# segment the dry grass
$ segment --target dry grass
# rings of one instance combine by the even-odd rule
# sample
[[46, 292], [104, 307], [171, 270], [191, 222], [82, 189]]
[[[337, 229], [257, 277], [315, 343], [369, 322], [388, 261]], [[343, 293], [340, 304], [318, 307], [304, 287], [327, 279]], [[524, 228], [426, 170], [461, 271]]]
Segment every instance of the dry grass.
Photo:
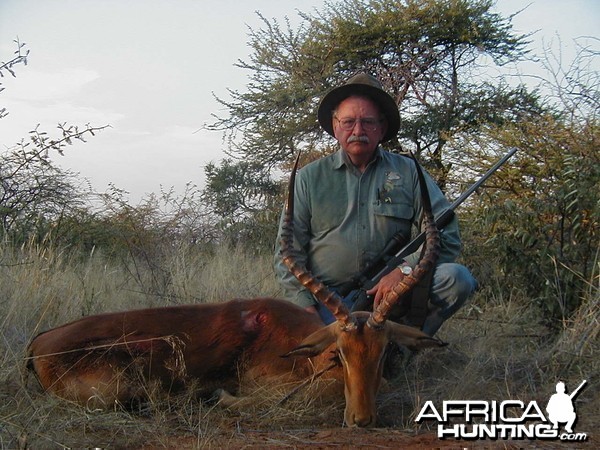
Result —
[[[226, 300], [233, 297], [277, 296], [279, 292], [272, 275], [270, 258], [250, 256], [237, 249], [221, 249], [209, 257], [191, 249], [179, 250], [168, 263], [164, 298], [142, 290], [145, 274], [107, 261], [98, 254], [83, 258], [45, 249], [32, 248], [12, 249], [0, 246], [0, 448], [90, 448], [169, 448], [175, 444], [187, 448], [227, 448], [263, 432], [270, 433], [263, 444], [272, 447], [296, 447], [308, 430], [324, 430], [342, 426], [343, 398], [319, 397], [324, 382], [309, 385], [285, 402], [280, 402], [293, 386], [273, 385], [255, 392], [250, 406], [239, 411], [230, 411], [185, 395], [167, 399], [149, 388], [151, 400], [137, 411], [90, 411], [44, 394], [24, 369], [27, 344], [38, 332], [85, 315], [106, 311], [174, 303]], [[544, 406], [559, 379], [565, 381], [570, 390], [586, 378], [590, 384], [578, 398], [579, 430], [591, 432], [599, 426], [597, 407], [600, 397], [595, 381], [600, 369], [598, 359], [599, 309], [597, 280], [592, 280], [583, 306], [557, 339], [539, 323], [537, 310], [518, 292], [506, 297], [498, 297], [491, 288], [478, 293], [473, 302], [442, 328], [439, 336], [451, 344], [444, 349], [425, 351], [415, 356], [380, 395], [380, 424], [398, 430], [425, 431], [429, 425], [415, 425], [414, 417], [426, 400], [472, 399], [499, 400], [511, 399], [536, 400]]]

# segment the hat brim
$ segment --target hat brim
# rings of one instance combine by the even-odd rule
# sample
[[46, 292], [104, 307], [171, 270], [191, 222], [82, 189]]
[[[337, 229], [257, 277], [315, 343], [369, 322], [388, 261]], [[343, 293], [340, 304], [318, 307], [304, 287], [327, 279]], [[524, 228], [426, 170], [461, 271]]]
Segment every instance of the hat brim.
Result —
[[387, 130], [381, 142], [386, 142], [392, 139], [397, 135], [400, 125], [400, 118], [397, 104], [391, 96], [381, 89], [365, 84], [357, 84], [346, 84], [333, 89], [324, 96], [319, 106], [317, 116], [321, 127], [329, 134], [334, 136], [332, 112], [341, 101], [352, 95], [359, 95], [366, 96], [373, 100], [378, 106], [387, 120]]

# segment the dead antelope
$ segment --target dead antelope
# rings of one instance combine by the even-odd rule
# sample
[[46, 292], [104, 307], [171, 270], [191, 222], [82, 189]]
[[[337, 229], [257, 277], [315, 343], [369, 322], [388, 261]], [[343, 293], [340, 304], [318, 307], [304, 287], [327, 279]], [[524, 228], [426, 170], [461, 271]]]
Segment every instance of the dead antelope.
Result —
[[166, 307], [104, 314], [84, 318], [39, 334], [29, 345], [30, 365], [45, 390], [70, 400], [95, 407], [129, 403], [145, 397], [145, 381], [157, 381], [167, 393], [185, 389], [191, 382], [206, 394], [220, 388], [237, 392], [247, 383], [267, 383], [271, 377], [303, 380], [331, 365], [331, 352], [335, 353], [340, 365], [326, 374], [343, 382], [346, 405], [344, 419], [347, 426], [370, 426], [376, 422], [376, 396], [381, 382], [385, 350], [390, 341], [417, 348], [445, 345], [414, 328], [386, 320], [392, 306], [419, 281], [426, 271], [432, 268], [439, 252], [439, 236], [434, 224], [424, 179], [420, 177], [427, 231], [426, 251], [412, 274], [407, 277], [383, 300], [375, 311], [350, 313], [336, 293], [329, 290], [295, 260], [293, 250], [293, 204], [296, 163], [290, 181], [289, 194], [284, 220], [282, 255], [290, 270], [338, 320], [325, 327], [318, 317], [287, 301], [265, 298], [231, 301], [223, 303]]

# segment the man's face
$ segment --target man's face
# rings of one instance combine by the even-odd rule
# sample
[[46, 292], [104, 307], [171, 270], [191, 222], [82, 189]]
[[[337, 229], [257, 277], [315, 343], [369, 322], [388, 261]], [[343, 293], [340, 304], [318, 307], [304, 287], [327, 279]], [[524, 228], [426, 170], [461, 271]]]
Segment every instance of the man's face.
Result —
[[384, 136], [387, 129], [387, 125], [377, 105], [368, 98], [356, 96], [351, 96], [339, 103], [333, 118], [333, 126], [334, 134], [343, 149], [354, 163], [362, 164], [370, 159]]

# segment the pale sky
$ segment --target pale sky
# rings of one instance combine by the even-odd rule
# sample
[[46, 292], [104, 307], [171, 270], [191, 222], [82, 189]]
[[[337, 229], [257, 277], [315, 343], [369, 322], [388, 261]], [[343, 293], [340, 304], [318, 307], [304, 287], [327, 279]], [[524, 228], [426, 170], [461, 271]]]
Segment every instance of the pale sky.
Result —
[[[15, 49], [13, 40], [17, 37], [27, 44], [30, 53], [28, 66], [15, 65], [16, 78], [6, 76], [0, 80], [5, 88], [0, 94], [0, 107], [6, 107], [11, 114], [0, 120], [0, 151], [10, 148], [39, 123], [41, 128], [58, 138], [57, 123], [62, 122], [83, 126], [88, 122], [94, 126], [112, 125], [84, 143], [78, 143], [66, 149], [64, 157], [56, 157], [60, 165], [73, 170], [89, 180], [96, 191], [105, 192], [110, 183], [131, 193], [131, 203], [136, 204], [145, 194], [173, 187], [180, 193], [188, 182], [203, 186], [204, 166], [223, 157], [224, 144], [220, 133], [200, 129], [216, 114], [226, 113], [214, 99], [213, 94], [228, 100], [227, 88], [244, 91], [249, 73], [233, 65], [240, 59], [247, 60], [250, 50], [247, 44], [248, 25], [255, 29], [263, 25], [254, 11], [260, 11], [267, 19], [288, 17], [298, 23], [297, 10], [307, 12], [322, 9], [324, 0], [0, 0], [0, 61], [10, 60]], [[534, 37], [534, 50], [540, 50], [542, 41], [557, 47], [559, 35], [566, 56], [573, 48], [573, 39], [582, 36], [600, 37], [600, 0], [498, 0], [496, 9], [505, 16], [531, 5], [512, 21], [516, 32], [540, 31]]]

